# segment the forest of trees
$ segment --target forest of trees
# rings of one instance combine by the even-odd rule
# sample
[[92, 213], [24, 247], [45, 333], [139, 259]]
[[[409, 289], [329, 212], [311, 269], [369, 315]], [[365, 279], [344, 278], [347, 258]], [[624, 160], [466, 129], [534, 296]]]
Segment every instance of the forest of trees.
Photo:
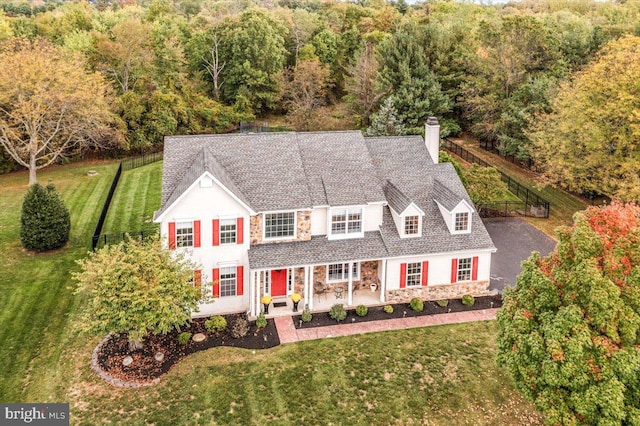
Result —
[[[160, 148], [164, 135], [233, 131], [240, 121], [277, 119], [298, 130], [329, 130], [328, 126], [366, 129], [382, 104], [394, 105], [396, 119], [406, 133], [420, 133], [427, 116], [439, 116], [444, 135], [466, 131], [481, 140], [495, 144], [505, 154], [543, 162], [545, 156], [533, 153], [546, 138], [537, 122], [553, 124], [553, 119], [539, 119], [553, 112], [563, 119], [568, 118], [553, 108], [580, 108], [586, 97], [569, 96], [573, 101], [557, 102], [559, 92], [565, 100], [574, 78], [588, 73], [591, 62], [602, 60], [605, 46], [631, 36], [630, 49], [640, 34], [640, 1], [600, 2], [589, 0], [539, 0], [490, 5], [437, 0], [409, 5], [404, 1], [362, 0], [352, 2], [332, 0], [185, 0], [121, 1], [99, 0], [93, 3], [75, 2], [38, 4], [4, 1], [0, 8], [0, 52], [8, 57], [27, 40], [81, 67], [106, 85], [105, 101], [94, 106], [107, 105], [112, 118], [100, 121], [101, 136], [111, 135], [117, 143], [90, 144], [96, 149], [114, 149], [137, 153]], [[15, 168], [17, 164], [4, 149], [0, 156], [0, 171]], [[12, 117], [12, 98], [0, 96], [0, 112]], [[73, 148], [95, 139], [84, 136]], [[638, 108], [638, 102], [629, 101], [623, 108]], [[631, 62], [627, 65], [638, 70], [640, 64]], [[10, 131], [26, 133], [18, 126]]]

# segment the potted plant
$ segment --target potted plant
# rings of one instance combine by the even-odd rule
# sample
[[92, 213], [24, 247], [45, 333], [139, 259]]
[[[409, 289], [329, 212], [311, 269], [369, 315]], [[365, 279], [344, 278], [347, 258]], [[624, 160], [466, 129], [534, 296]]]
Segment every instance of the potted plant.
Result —
[[264, 314], [268, 314], [268, 312], [269, 306], [272, 300], [272, 297], [269, 295], [264, 295], [261, 299], [261, 303], [263, 304], [264, 308]]
[[301, 295], [298, 293], [292, 293], [290, 297], [293, 303], [293, 312], [297, 312], [298, 310], [298, 304], [301, 299]]

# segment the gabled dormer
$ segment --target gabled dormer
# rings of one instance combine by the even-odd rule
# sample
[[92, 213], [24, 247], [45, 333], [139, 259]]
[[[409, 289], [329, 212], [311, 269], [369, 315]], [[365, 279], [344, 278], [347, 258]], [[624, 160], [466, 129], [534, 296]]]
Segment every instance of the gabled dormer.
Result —
[[457, 195], [438, 180], [434, 179], [433, 190], [434, 200], [438, 206], [444, 220], [451, 234], [467, 234], [471, 232], [473, 206], [463, 198]]
[[413, 238], [422, 236], [422, 224], [425, 213], [414, 201], [399, 189], [391, 182], [387, 180], [384, 187], [384, 192], [395, 224], [400, 238]]

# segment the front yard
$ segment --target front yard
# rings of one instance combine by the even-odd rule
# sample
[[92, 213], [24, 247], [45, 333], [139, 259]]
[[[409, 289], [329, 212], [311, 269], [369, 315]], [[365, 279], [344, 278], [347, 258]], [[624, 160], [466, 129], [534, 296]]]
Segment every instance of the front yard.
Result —
[[[37, 255], [22, 252], [19, 240], [20, 205], [28, 181], [25, 173], [0, 176], [0, 250], [3, 262], [0, 287], [0, 401], [71, 402], [72, 424], [183, 424], [187, 423], [220, 424], [390, 424], [534, 424], [539, 420], [531, 405], [523, 401], [511, 384], [507, 373], [494, 363], [496, 326], [494, 322], [467, 324], [321, 340], [281, 346], [263, 351], [217, 348], [191, 355], [171, 370], [157, 387], [134, 390], [114, 388], [101, 381], [89, 368], [90, 353], [101, 338], [79, 335], [75, 326], [77, 310], [84, 301], [73, 292], [75, 285], [70, 279], [70, 271], [77, 268], [75, 260], [84, 256], [90, 245], [90, 237], [118, 162], [78, 163], [44, 170], [38, 175], [41, 182], [51, 180], [61, 192], [72, 214], [72, 237], [68, 247], [51, 253]], [[139, 185], [122, 185], [120, 200], [132, 200], [132, 192], [147, 191]], [[112, 204], [112, 215], [121, 211], [124, 201]], [[88, 169], [98, 170], [98, 176], [86, 177]], [[160, 185], [156, 179], [149, 179], [149, 185]]]

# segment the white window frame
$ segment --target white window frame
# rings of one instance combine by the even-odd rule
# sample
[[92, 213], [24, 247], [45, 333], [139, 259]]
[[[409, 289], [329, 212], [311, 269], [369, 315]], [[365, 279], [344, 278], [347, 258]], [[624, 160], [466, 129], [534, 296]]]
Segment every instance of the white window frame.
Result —
[[[229, 218], [225, 219], [219, 219], [219, 229], [217, 230], [219, 234], [219, 241], [220, 245], [231, 245], [237, 243], [237, 235], [238, 231], [237, 226], [237, 219], [235, 218], [232, 219]], [[233, 232], [233, 241], [223, 242], [224, 236], [225, 234], [229, 234]], [[229, 226], [233, 224], [233, 231], [227, 230], [223, 231], [223, 226]]]
[[[238, 282], [237, 281], [237, 265], [230, 266], [226, 266], [220, 266], [219, 271], [219, 295], [221, 298], [226, 297], [236, 297], [237, 295]], [[224, 294], [223, 285], [227, 285], [228, 286], [230, 282], [233, 282], [233, 294]], [[224, 278], [223, 275], [234, 275], [231, 277]], [[232, 271], [232, 273], [229, 272]]]
[[[463, 211], [465, 212], [458, 212], [454, 213], [453, 218], [453, 228], [454, 232], [459, 233], [464, 233], [469, 231], [470, 229], [471, 220], [471, 216], [470, 212], [469, 212]], [[458, 229], [458, 219], [459, 215], [466, 215], [466, 227], [464, 228]]]
[[[194, 220], [182, 220], [180, 221], [176, 221], [175, 237], [175, 244], [176, 248], [194, 248], [195, 239]], [[183, 238], [187, 238], [191, 237], [191, 244], [189, 245], [185, 244], [181, 244], [180, 241]], [[190, 233], [186, 233], [179, 236], [179, 231], [183, 229], [191, 229]]]
[[[330, 239], [337, 239], [360, 238], [364, 237], [364, 215], [365, 209], [361, 206], [347, 206], [343, 207], [334, 207], [330, 208], [327, 217], [327, 234]], [[344, 223], [345, 231], [344, 233], [336, 233], [333, 231], [334, 219], [333, 221], [334, 216], [341, 214], [339, 213], [344, 213], [345, 219], [344, 221], [339, 221]], [[349, 232], [349, 225], [353, 223], [357, 223], [360, 222], [360, 230]], [[359, 221], [354, 220], [350, 220], [349, 216], [355, 214], [359, 214], [360, 218]]]
[[[422, 285], [422, 274], [423, 272], [422, 267], [422, 262], [409, 262], [407, 264], [406, 279], [405, 283], [407, 287], [418, 287]], [[410, 281], [415, 283], [410, 285]], [[417, 278], [417, 281], [414, 279]]]
[[[456, 274], [457, 282], [472, 281], [473, 257], [467, 258], [459, 258], [457, 262], [457, 269]], [[466, 266], [463, 268], [463, 260]], [[466, 277], [468, 273], [468, 279]]]
[[[286, 211], [280, 211], [264, 212], [262, 215], [262, 223], [263, 233], [262, 231], [263, 240], [267, 241], [288, 240], [296, 239], [298, 230], [297, 221], [297, 211], [292, 211], [288, 210]], [[267, 215], [280, 214], [290, 214], [293, 214], [293, 236], [287, 236], [267, 237], [267, 228], [266, 224], [267, 220]]]
[[[349, 278], [349, 263], [353, 263], [353, 269], [352, 277], [353, 281], [360, 280], [360, 262], [342, 262], [338, 263], [326, 264], [326, 282], [329, 283], [347, 282]], [[342, 268], [341, 277], [337, 278], [330, 278], [330, 274], [329, 272], [331, 266], [340, 266], [341, 264]]]
[[[420, 236], [421, 232], [421, 216], [419, 215], [405, 215], [407, 216], [403, 216], [403, 232], [404, 236], [411, 237], [416, 237]], [[411, 233], [407, 233], [407, 220], [410, 218], [417, 218], [416, 229], [415, 227], [415, 232]]]

